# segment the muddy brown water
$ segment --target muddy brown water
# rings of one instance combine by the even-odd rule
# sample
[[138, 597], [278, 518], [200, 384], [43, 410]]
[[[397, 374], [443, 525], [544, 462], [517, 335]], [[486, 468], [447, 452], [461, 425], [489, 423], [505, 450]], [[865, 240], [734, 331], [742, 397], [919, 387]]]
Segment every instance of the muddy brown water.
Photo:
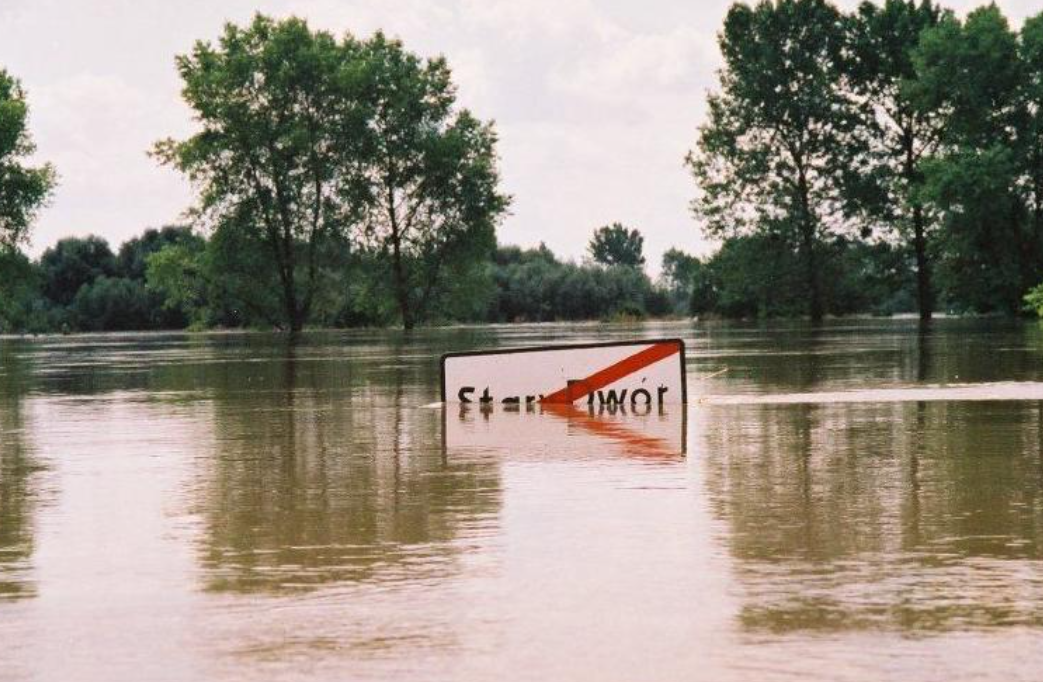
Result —
[[[294, 347], [268, 334], [122, 335], [0, 340], [0, 680], [745, 680], [1036, 680], [1043, 666], [1043, 328], [1036, 325], [944, 319], [924, 330], [914, 321], [864, 320], [825, 325], [537, 325], [394, 332], [308, 333]], [[472, 413], [438, 406], [438, 355], [449, 350], [680, 335], [687, 343], [690, 404], [654, 415], [607, 415], [588, 424], [546, 413]]]

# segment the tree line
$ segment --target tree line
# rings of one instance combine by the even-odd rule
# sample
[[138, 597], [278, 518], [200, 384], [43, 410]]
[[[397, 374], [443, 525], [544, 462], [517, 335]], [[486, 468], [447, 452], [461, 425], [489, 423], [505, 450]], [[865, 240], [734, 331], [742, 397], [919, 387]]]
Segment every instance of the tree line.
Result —
[[[150, 152], [157, 161], [183, 173], [195, 187], [197, 199], [190, 213], [193, 227], [207, 235], [207, 250], [180, 243], [156, 263], [157, 290], [184, 307], [199, 308], [204, 298], [209, 312], [196, 320], [224, 320], [227, 297], [213, 298], [215, 289], [229, 294], [243, 317], [294, 332], [318, 321], [342, 291], [334, 291], [347, 267], [358, 265], [348, 287], [391, 294], [396, 319], [407, 328], [438, 316], [439, 307], [460, 283], [471, 280], [495, 248], [495, 230], [511, 201], [500, 189], [495, 128], [458, 106], [450, 72], [444, 58], [421, 59], [381, 33], [365, 39], [313, 30], [300, 18], [277, 20], [258, 14], [245, 27], [227, 23], [217, 43], [197, 41], [190, 53], [176, 57], [183, 98], [192, 109], [198, 132], [186, 139], [159, 140]], [[10, 260], [14, 246], [25, 242], [32, 210], [39, 207], [53, 185], [52, 169], [44, 166], [36, 193], [21, 192], [0, 173], [0, 197], [11, 191], [23, 209], [10, 225], [0, 222]], [[6, 155], [22, 169], [31, 148], [23, 117], [12, 129], [18, 140]], [[16, 86], [2, 101], [24, 114], [25, 96]]]
[[[728, 13], [718, 41], [724, 58], [717, 89], [708, 97], [709, 114], [686, 161], [700, 189], [693, 207], [708, 233], [724, 240], [716, 261], [745, 260], [740, 252], [760, 253], [759, 265], [745, 273], [718, 272], [718, 280], [738, 277], [754, 288], [764, 286], [752, 279], [767, 276], [777, 284], [759, 292], [757, 304], [764, 312], [788, 312], [802, 299], [801, 311], [813, 318], [848, 312], [844, 262], [853, 259], [872, 269], [898, 256], [901, 270], [890, 284], [891, 294], [903, 291], [902, 277], [912, 278], [920, 317], [929, 318], [934, 310], [1016, 314], [1023, 309], [1026, 292], [1043, 277], [1043, 13], [1030, 18], [1015, 32], [996, 4], [985, 5], [963, 18], [927, 0], [886, 0], [882, 5], [866, 2], [847, 14], [825, 0], [764, 0], [755, 5], [735, 4]], [[730, 296], [698, 302], [729, 312]]]
[[[0, 331], [34, 333], [229, 328], [271, 328], [283, 325], [284, 303], [274, 274], [267, 289], [257, 289], [257, 274], [247, 272], [239, 244], [225, 240], [222, 231], [205, 238], [186, 225], [149, 229], [114, 249], [99, 236], [63, 238], [34, 260], [15, 250], [3, 253], [0, 268], [11, 275], [1, 284]], [[573, 320], [623, 320], [688, 313], [688, 295], [667, 281], [653, 282], [644, 270], [643, 240], [639, 232], [616, 224], [596, 230], [589, 245], [589, 257], [580, 262], [559, 258], [544, 245], [529, 249], [499, 245], [464, 277], [445, 283], [427, 315], [430, 322], [531, 322]], [[323, 283], [309, 313], [309, 324], [324, 327], [387, 326], [400, 322], [397, 295], [381, 283], [380, 271], [387, 266], [374, 254], [360, 253], [322, 273]]]
[[646, 275], [641, 232], [613, 223], [596, 231], [583, 262], [563, 261], [544, 247], [525, 249], [497, 244], [496, 231], [512, 201], [500, 188], [496, 127], [458, 105], [450, 70], [443, 57], [423, 59], [380, 32], [367, 39], [313, 30], [300, 18], [277, 20], [258, 14], [246, 26], [227, 24], [217, 42], [199, 41], [175, 62], [198, 130], [188, 138], [159, 140], [149, 153], [186, 176], [197, 192], [185, 225], [148, 230], [114, 250], [99, 237], [63, 239], [33, 262], [20, 251], [58, 179], [53, 166], [31, 164], [27, 98], [17, 79], [0, 69], [0, 330], [11, 331], [259, 327], [298, 331], [306, 325], [335, 326], [596, 319], [687, 314], [751, 317], [903, 312], [1018, 313], [1043, 299], [1043, 249], [1043, 13], [1029, 19], [1016, 32], [994, 4], [961, 17], [927, 0], [868, 1], [846, 14], [826, 0], [764, 0], [731, 6], [718, 39], [724, 61], [694, 148], [684, 159], [698, 189], [692, 207], [701, 230], [721, 244], [715, 254], [701, 259], [672, 248], [664, 257], [659, 281]]

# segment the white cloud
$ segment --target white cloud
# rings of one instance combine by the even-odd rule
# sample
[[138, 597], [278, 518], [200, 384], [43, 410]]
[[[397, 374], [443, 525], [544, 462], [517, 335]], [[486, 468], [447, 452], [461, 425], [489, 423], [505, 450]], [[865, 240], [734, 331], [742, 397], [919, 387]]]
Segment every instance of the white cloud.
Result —
[[655, 34], [632, 34], [619, 30], [576, 62], [551, 75], [551, 85], [559, 92], [597, 99], [633, 98], [634, 90], [653, 97], [656, 90], [666, 90], [697, 85], [695, 76], [703, 72], [706, 65], [714, 63], [705, 54], [705, 34], [691, 27], [679, 27], [667, 33]]
[[169, 132], [185, 131], [189, 111], [173, 93], [158, 93], [132, 86], [117, 75], [82, 72], [35, 88], [31, 91], [32, 126], [38, 145], [37, 158], [52, 162], [58, 169], [60, 182], [53, 206], [46, 212], [33, 240], [34, 250], [39, 251], [65, 235], [94, 233], [104, 235], [116, 244], [138, 233], [147, 226], [173, 221], [191, 199], [186, 185], [169, 170], [162, 169], [145, 154], [164, 128]]
[[457, 5], [461, 8], [460, 15], [465, 25], [469, 25], [480, 31], [492, 31], [501, 40], [505, 39], [513, 42], [558, 40], [579, 35], [604, 32], [610, 28], [593, 3], [588, 0], [573, 0], [569, 2], [558, 0], [465, 0]]

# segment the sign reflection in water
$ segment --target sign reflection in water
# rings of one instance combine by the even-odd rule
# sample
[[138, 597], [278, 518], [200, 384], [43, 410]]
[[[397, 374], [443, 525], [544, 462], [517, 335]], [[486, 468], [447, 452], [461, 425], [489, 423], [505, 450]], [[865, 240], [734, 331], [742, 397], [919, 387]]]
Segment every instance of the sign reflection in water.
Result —
[[512, 460], [567, 459], [601, 459], [626, 458], [635, 460], [674, 461], [682, 459], [686, 449], [686, 410], [684, 405], [618, 405], [556, 404], [508, 406], [479, 406], [464, 404], [447, 404], [445, 408], [444, 435], [447, 453], [489, 452], [508, 457]]

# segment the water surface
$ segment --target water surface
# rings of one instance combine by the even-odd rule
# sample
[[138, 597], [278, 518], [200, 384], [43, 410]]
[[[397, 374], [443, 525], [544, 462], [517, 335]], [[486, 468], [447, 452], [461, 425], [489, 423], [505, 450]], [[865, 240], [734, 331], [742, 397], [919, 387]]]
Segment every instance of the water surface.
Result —
[[[1038, 679], [1043, 657], [1043, 329], [1034, 325], [943, 319], [926, 330], [909, 321], [852, 321], [813, 328], [803, 325], [543, 325], [395, 332], [310, 333], [294, 346], [268, 334], [120, 335], [0, 340], [0, 678], [7, 680], [235, 680], [402, 679], [737, 680]], [[450, 350], [677, 335], [688, 343], [689, 406], [647, 414], [483, 413], [438, 406], [438, 355]]]

